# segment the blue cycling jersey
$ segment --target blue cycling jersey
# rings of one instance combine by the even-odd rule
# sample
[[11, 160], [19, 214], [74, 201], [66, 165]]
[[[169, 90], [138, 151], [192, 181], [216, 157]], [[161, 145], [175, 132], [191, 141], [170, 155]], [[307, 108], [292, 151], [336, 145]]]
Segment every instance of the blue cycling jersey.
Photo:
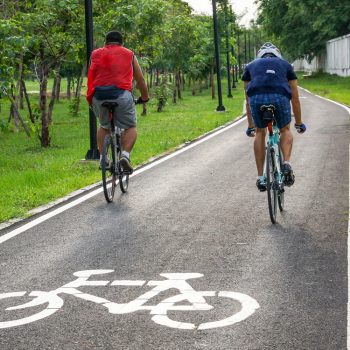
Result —
[[249, 82], [247, 89], [247, 94], [249, 97], [260, 94], [264, 94], [275, 93], [283, 95], [291, 99], [291, 90], [288, 81], [298, 79], [292, 67], [286, 60], [275, 57], [268, 57], [256, 59], [247, 65], [241, 80]]

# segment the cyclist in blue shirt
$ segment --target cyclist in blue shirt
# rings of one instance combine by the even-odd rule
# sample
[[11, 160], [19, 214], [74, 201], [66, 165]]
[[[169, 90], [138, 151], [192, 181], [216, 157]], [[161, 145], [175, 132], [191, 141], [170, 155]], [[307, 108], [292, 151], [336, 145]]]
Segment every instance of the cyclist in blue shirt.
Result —
[[246, 66], [242, 79], [244, 81], [244, 85], [246, 96], [246, 107], [248, 122], [248, 128], [245, 133], [251, 137], [255, 136], [254, 145], [254, 150], [258, 175], [256, 185], [260, 191], [266, 191], [266, 180], [263, 175], [263, 170], [265, 158], [265, 141], [267, 122], [262, 119], [262, 113], [259, 108], [263, 105], [268, 105], [272, 104], [276, 107], [275, 114], [277, 125], [280, 130], [281, 136], [280, 143], [284, 158], [284, 162], [282, 166], [282, 170], [284, 174], [284, 182], [287, 187], [293, 185], [295, 179], [291, 165], [290, 160], [293, 142], [293, 136], [290, 130], [291, 114], [290, 102], [292, 103], [292, 107], [295, 118], [295, 127], [300, 134], [306, 131], [306, 126], [302, 123], [300, 101], [297, 86], [297, 77], [290, 63], [283, 59], [279, 49], [271, 43], [265, 43], [258, 52], [257, 58]]

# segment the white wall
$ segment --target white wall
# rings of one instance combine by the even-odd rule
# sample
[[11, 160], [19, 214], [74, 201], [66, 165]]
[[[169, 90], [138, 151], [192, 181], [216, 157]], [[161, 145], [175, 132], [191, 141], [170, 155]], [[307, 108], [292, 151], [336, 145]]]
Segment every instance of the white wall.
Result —
[[322, 70], [323, 71], [332, 74], [336, 74], [340, 76], [350, 76], [350, 34], [342, 37], [339, 37], [331, 40], [326, 43], [326, 50], [325, 54], [319, 56], [314, 58], [309, 64], [306, 59], [301, 60], [297, 60], [293, 62], [294, 69], [297, 71], [304, 71], [306, 72]]

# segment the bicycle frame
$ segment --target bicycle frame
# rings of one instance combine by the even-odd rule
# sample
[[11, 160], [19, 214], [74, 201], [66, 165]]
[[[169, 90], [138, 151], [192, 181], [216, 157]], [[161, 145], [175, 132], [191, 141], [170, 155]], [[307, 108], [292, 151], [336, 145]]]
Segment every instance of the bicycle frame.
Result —
[[[282, 173], [280, 163], [281, 165], [280, 156], [280, 133], [275, 120], [271, 120], [268, 124], [267, 128], [269, 133], [267, 143], [267, 149], [272, 148], [274, 151], [274, 158], [275, 164], [277, 171], [275, 175], [279, 185], [279, 189], [281, 189], [283, 184], [283, 175]], [[266, 168], [266, 166], [265, 165], [264, 168], [264, 173]], [[264, 175], [266, 179], [266, 174], [265, 172], [264, 174]], [[265, 161], [266, 163], [266, 159], [265, 157]]]

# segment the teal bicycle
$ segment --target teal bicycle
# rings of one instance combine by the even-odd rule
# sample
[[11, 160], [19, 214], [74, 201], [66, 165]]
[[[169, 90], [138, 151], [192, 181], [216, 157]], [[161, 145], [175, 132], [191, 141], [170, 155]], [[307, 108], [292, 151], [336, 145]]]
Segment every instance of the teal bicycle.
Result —
[[284, 198], [285, 194], [284, 185], [284, 176], [282, 171], [283, 155], [280, 145], [280, 132], [277, 126], [274, 114], [275, 109], [276, 109], [274, 105], [263, 105], [260, 109], [262, 112], [264, 120], [268, 121], [268, 138], [266, 147], [266, 151], [264, 171], [264, 177], [266, 178], [268, 201], [269, 211], [271, 222], [275, 225], [277, 214], [277, 205], [282, 213], [284, 209]]

